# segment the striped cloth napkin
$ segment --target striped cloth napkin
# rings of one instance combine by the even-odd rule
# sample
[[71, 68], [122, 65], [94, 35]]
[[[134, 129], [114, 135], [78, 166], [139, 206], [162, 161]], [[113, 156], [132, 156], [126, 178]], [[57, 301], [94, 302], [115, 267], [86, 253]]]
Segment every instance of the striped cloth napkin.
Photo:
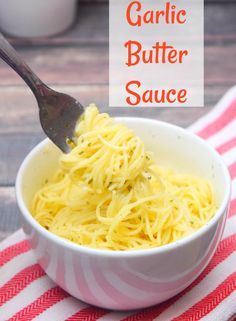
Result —
[[214, 257], [202, 274], [185, 290], [173, 298], [159, 305], [140, 311], [118, 312], [110, 311], [87, 305], [72, 297], [53, 283], [36, 262], [28, 242], [21, 229], [0, 244], [0, 321], [12, 320], [59, 321], [65, 320], [70, 321], [78, 320], [123, 321], [153, 320], [160, 321], [195, 321], [199, 320], [210, 321], [236, 320], [236, 185], [236, 87], [233, 87], [223, 98], [212, 111], [195, 123], [190, 129], [214, 146], [223, 157], [229, 169], [233, 182], [232, 200], [224, 234]]

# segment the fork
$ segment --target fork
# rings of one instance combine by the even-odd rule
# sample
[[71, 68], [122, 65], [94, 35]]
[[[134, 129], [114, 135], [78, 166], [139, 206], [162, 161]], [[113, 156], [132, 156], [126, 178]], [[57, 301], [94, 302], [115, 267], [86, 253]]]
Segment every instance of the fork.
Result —
[[83, 114], [84, 110], [83, 106], [74, 98], [66, 94], [58, 92], [50, 88], [39, 79], [38, 77], [22, 59], [16, 51], [0, 32], [0, 56], [11, 68], [15, 70], [30, 88], [34, 95], [37, 101], [39, 109], [39, 116], [41, 125], [45, 133], [51, 141], [61, 149], [64, 153], [68, 153], [70, 150], [70, 142], [75, 141], [74, 133], [76, 124], [82, 114]]

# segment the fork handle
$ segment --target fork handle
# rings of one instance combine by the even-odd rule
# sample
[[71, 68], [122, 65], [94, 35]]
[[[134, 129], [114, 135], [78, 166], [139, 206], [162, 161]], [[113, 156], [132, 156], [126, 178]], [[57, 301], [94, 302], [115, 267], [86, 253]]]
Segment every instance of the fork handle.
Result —
[[39, 96], [44, 96], [50, 89], [38, 78], [30, 68], [23, 60], [2, 34], [0, 32], [0, 56], [11, 68], [15, 70], [31, 89], [35, 96], [38, 101]]

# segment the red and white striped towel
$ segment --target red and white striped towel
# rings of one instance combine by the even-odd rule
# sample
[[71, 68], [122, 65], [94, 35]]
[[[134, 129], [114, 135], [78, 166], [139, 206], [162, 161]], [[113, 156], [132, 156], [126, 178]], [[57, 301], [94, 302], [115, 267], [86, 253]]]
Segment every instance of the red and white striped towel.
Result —
[[159, 305], [141, 311], [123, 312], [113, 312], [86, 305], [72, 297], [53, 283], [47, 276], [35, 260], [28, 242], [21, 229], [0, 244], [0, 321], [12, 320], [59, 321], [65, 320], [70, 321], [78, 320], [123, 321], [153, 320], [160, 321], [195, 321], [199, 320], [210, 321], [220, 321], [233, 320], [236, 315], [236, 185], [236, 87], [233, 87], [223, 98], [212, 111], [194, 124], [190, 129], [205, 139], [216, 148], [223, 157], [229, 169], [232, 179], [232, 200], [224, 234], [214, 257], [202, 274], [185, 290], [173, 298]]

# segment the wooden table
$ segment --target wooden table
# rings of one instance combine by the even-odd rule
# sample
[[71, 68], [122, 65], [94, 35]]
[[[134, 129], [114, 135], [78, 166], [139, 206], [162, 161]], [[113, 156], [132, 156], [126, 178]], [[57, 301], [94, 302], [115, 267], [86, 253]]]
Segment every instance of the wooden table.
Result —
[[[108, 8], [106, 3], [95, 4], [89, 3], [79, 7], [77, 22], [70, 31], [53, 38], [33, 40], [10, 39], [35, 72], [47, 83], [57, 90], [65, 92], [76, 97], [85, 105], [91, 102], [96, 102], [101, 109], [108, 111]], [[44, 136], [40, 127], [38, 119], [36, 101], [21, 79], [6, 65], [0, 60], [0, 240], [19, 228], [18, 210], [16, 204], [14, 192], [14, 185], [17, 169], [25, 156]], [[159, 119], [174, 123], [184, 127], [188, 126], [198, 118], [208, 112], [228, 89], [236, 83], [236, 25], [235, 21], [236, 13], [236, 3], [222, 1], [218, 3], [207, 3], [205, 9], [205, 108], [173, 109], [166, 108], [156, 109], [149, 108], [140, 110], [121, 109], [113, 108], [109, 110], [112, 115], [128, 115], [132, 111], [132, 115]]]

